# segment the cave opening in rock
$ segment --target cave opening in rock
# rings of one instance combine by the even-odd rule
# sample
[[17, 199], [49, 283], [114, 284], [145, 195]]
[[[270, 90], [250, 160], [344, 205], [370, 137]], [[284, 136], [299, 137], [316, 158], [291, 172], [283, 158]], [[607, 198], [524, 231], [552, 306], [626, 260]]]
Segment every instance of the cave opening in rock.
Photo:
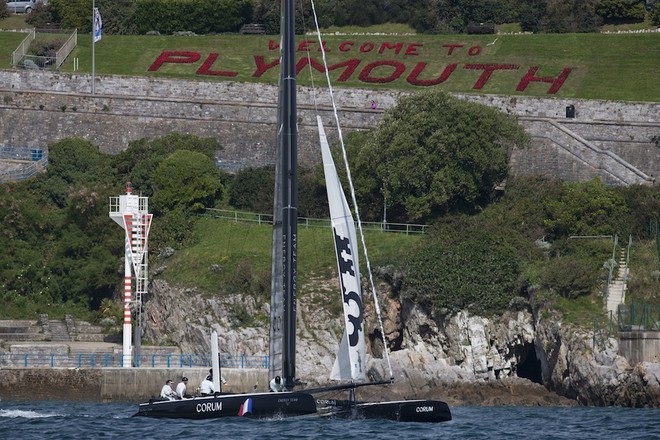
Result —
[[542, 379], [541, 364], [536, 355], [534, 344], [525, 344], [524, 348], [522, 352], [521, 360], [517, 367], [517, 375], [518, 377], [527, 379], [533, 382], [541, 384], [543, 383]]

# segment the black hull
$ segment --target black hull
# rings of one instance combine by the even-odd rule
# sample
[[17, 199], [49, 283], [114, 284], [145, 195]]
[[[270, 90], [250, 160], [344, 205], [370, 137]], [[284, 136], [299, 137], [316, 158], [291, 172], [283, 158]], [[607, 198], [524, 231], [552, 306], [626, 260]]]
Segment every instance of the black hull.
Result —
[[415, 400], [384, 402], [361, 402], [353, 405], [347, 401], [335, 400], [327, 400], [318, 402], [327, 405], [324, 408], [319, 410], [322, 417], [337, 418], [364, 419], [385, 419], [402, 422], [415, 422], [438, 423], [452, 420], [451, 412], [448, 406], [445, 402], [434, 400]]
[[307, 393], [291, 392], [282, 393], [263, 393], [229, 394], [170, 401], [152, 401], [140, 404], [138, 412], [134, 416], [141, 416], [159, 418], [170, 418], [203, 419], [241, 416], [259, 418], [284, 417], [307, 415], [316, 413], [316, 405], [313, 396]]

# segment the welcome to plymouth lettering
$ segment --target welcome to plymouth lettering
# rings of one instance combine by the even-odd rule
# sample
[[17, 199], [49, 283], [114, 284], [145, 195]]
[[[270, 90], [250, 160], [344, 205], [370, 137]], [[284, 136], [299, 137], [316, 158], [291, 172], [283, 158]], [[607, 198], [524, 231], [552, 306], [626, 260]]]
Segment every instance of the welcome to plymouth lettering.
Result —
[[[493, 75], [516, 75], [520, 78], [515, 91], [524, 92], [531, 83], [537, 82], [550, 84], [547, 94], [555, 94], [560, 90], [572, 71], [571, 67], [565, 67], [557, 77], [538, 76], [539, 66], [529, 66], [526, 70], [517, 64], [473, 63], [450, 63], [438, 70], [428, 68], [428, 63], [419, 59], [424, 43], [384, 43], [343, 41], [332, 47], [324, 41], [319, 45], [315, 40], [303, 40], [298, 44], [297, 51], [303, 53], [297, 63], [296, 69], [298, 74], [307, 66], [319, 72], [324, 72], [322, 63], [308, 56], [313, 52], [329, 52], [353, 53], [357, 56], [328, 66], [328, 70], [341, 72], [337, 79], [338, 82], [345, 82], [356, 76], [360, 82], [383, 84], [399, 80], [403, 78], [411, 85], [423, 87], [438, 85], [447, 82], [458, 69], [480, 72], [472, 87], [475, 91], [484, 89]], [[202, 54], [194, 51], [163, 51], [147, 70], [157, 71], [167, 64], [194, 64], [202, 61]], [[233, 78], [239, 76], [239, 72], [220, 68], [218, 60], [219, 53], [211, 53], [206, 56], [196, 71], [197, 75], [221, 76]], [[476, 57], [482, 54], [483, 49], [480, 45], [468, 46], [461, 44], [442, 44], [441, 51], [449, 57], [464, 53], [469, 57]], [[255, 70], [251, 76], [258, 78], [280, 65], [279, 55], [273, 55], [269, 60], [263, 55], [253, 55]], [[389, 59], [368, 62], [363, 60], [359, 54], [376, 53], [380, 55], [404, 57], [404, 61]], [[268, 44], [268, 51], [279, 51], [279, 44], [271, 39]]]

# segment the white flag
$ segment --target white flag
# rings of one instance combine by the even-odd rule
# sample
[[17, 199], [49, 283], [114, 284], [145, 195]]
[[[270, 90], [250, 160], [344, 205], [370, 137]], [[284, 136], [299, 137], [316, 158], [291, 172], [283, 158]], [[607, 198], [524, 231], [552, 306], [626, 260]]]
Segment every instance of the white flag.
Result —
[[102, 21], [100, 13], [98, 8], [94, 8], [94, 12], [93, 35], [93, 42], [98, 42], [102, 37]]

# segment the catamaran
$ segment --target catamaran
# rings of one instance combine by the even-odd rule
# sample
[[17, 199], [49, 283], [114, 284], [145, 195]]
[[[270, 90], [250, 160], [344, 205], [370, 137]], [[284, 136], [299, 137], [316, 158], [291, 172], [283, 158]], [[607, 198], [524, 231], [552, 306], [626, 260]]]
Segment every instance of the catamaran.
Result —
[[[379, 418], [410, 422], [444, 422], [452, 419], [447, 403], [436, 400], [416, 400], [363, 402], [356, 400], [356, 389], [366, 386], [384, 386], [394, 381], [390, 364], [390, 380], [366, 382], [366, 358], [362, 293], [355, 223], [335, 167], [321, 118], [317, 115], [317, 121], [336, 253], [345, 327], [336, 360], [329, 378], [344, 383], [318, 388], [293, 391], [301, 386], [296, 375], [296, 312], [297, 246], [297, 126], [294, 0], [282, 0], [282, 9], [277, 151], [273, 227], [270, 347], [270, 376], [283, 378], [284, 392], [224, 394], [171, 401], [153, 400], [140, 404], [137, 416], [191, 418], [216, 418], [232, 416], [264, 417], [301, 416], [354, 418]], [[217, 336], [213, 335], [212, 341], [213, 377], [220, 378], [217, 351]], [[347, 390], [349, 399], [330, 399], [317, 397], [325, 392]], [[357, 205], [342, 139], [342, 149], [349, 180], [354, 209], [357, 213]], [[358, 214], [358, 220], [367, 267], [369, 262]], [[340, 140], [342, 136], [333, 97], [333, 107]], [[372, 292], [377, 305], [374, 283], [369, 269]], [[329, 89], [332, 97], [332, 88], [327, 74]], [[387, 342], [383, 340], [387, 357]]]

